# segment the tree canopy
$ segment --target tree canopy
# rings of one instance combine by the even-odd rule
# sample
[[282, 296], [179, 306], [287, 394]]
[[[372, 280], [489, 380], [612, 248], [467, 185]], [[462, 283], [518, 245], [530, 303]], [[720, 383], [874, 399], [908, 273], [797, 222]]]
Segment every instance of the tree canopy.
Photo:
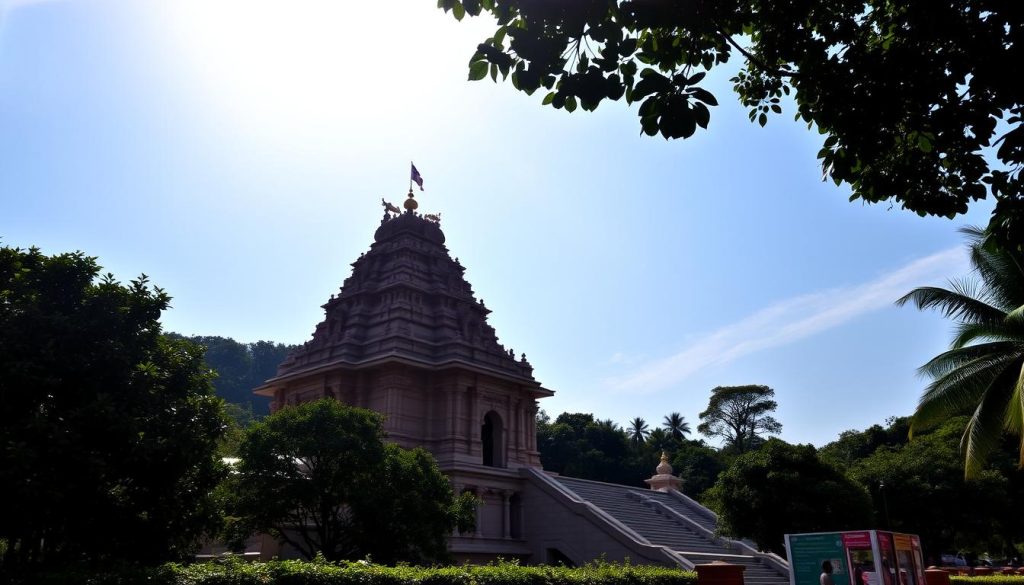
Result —
[[617, 483], [641, 485], [644, 471], [631, 456], [630, 442], [625, 431], [611, 420], [595, 420], [593, 415], [585, 413], [561, 413], [553, 423], [538, 421], [538, 447], [544, 469], [575, 477]]
[[950, 349], [934, 358], [920, 368], [920, 373], [933, 379], [922, 395], [911, 422], [911, 434], [933, 427], [952, 416], [972, 413], [963, 437], [966, 476], [973, 477], [979, 473], [989, 453], [999, 445], [1005, 430], [1020, 438], [1018, 464], [1024, 469], [1024, 252], [991, 246], [985, 233], [975, 227], [962, 230], [969, 238], [971, 263], [981, 282], [964, 279], [952, 283], [952, 290], [934, 287], [917, 288], [899, 300], [898, 304], [913, 302], [920, 309], [935, 308], [958, 323]]
[[438, 6], [458, 18], [488, 12], [497, 19], [498, 29], [478, 46], [469, 63], [469, 79], [508, 77], [516, 89], [531, 94], [544, 87], [543, 104], [557, 108], [594, 110], [606, 99], [638, 103], [642, 133], [683, 139], [708, 126], [717, 98], [703, 86], [706, 73], [738, 56], [744, 66], [731, 81], [751, 120], [762, 125], [792, 103], [795, 117], [827, 136], [818, 155], [824, 176], [853, 189], [850, 198], [872, 203], [890, 200], [919, 215], [955, 216], [966, 212], [970, 203], [991, 196], [997, 201], [989, 227], [1004, 246], [1024, 248], [1024, 189], [1020, 173], [1024, 160], [1024, 95], [1011, 72], [1024, 55], [1024, 12], [1013, 0], [951, 0], [912, 4], [871, 0], [794, 3], [780, 0], [743, 0], [727, 2], [620, 0], [550, 2], [531, 0], [438, 0]]
[[1013, 556], [1014, 544], [1024, 539], [1024, 528], [1015, 520], [1024, 516], [1024, 472], [1015, 470], [1016, 453], [1012, 442], [1006, 441], [997, 448], [989, 464], [979, 471], [973, 480], [964, 480], [963, 460], [959, 453], [960, 439], [968, 422], [968, 417], [953, 417], [929, 432], [922, 432], [909, 441], [906, 434], [908, 419], [893, 419], [887, 427], [874, 426], [862, 432], [847, 432], [836, 442], [821, 449], [822, 459], [828, 458], [838, 443], [877, 444], [872, 451], [843, 465], [849, 476], [871, 493], [877, 527], [919, 534], [927, 550], [934, 554], [953, 550], [986, 551], [994, 555]]
[[296, 347], [269, 341], [259, 341], [251, 343], [242, 343], [228, 337], [206, 335], [186, 337], [205, 349], [205, 361], [217, 374], [213, 381], [215, 393], [229, 403], [235, 404], [257, 416], [269, 414], [269, 398], [256, 396], [252, 393], [253, 389], [275, 375], [278, 365], [284, 360], [288, 353]]
[[199, 346], [162, 335], [158, 319], [171, 298], [142, 276], [124, 286], [108, 274], [101, 277], [97, 261], [80, 253], [46, 256], [39, 251], [2, 247], [0, 251], [0, 483], [5, 491], [0, 503], [0, 538], [7, 544], [2, 563], [9, 570], [76, 563], [151, 562], [184, 558], [194, 551], [199, 536], [215, 529], [218, 516], [211, 492], [224, 473], [214, 450], [225, 423], [221, 401], [214, 396]]
[[718, 437], [724, 440], [728, 449], [737, 454], [742, 453], [758, 445], [765, 434], [778, 434], [783, 426], [770, 415], [777, 407], [777, 402], [771, 399], [774, 395], [774, 390], [763, 385], [717, 387], [713, 389], [707, 409], [699, 414], [702, 423], [698, 427], [698, 431], [708, 437]]
[[344, 405], [330, 398], [285, 408], [250, 426], [239, 448], [240, 461], [231, 480], [228, 508], [234, 519], [233, 534], [244, 536], [253, 531], [264, 531], [288, 544], [310, 559], [320, 552], [329, 560], [371, 558], [386, 563], [401, 562], [427, 563], [447, 558], [445, 536], [457, 527], [466, 527], [471, 517], [474, 501], [468, 497], [455, 498], [446, 477], [439, 470], [431, 455], [421, 448], [410, 450], [384, 444], [381, 416], [374, 412]]
[[820, 460], [814, 447], [809, 445], [791, 445], [772, 437], [760, 449], [740, 455], [728, 469], [721, 474], [709, 497], [719, 516], [719, 528], [723, 533], [738, 537], [752, 538], [762, 549], [784, 554], [783, 537], [785, 533], [813, 532], [861, 529], [871, 525], [872, 513], [870, 496], [865, 490], [834, 467]]
[[680, 441], [691, 432], [689, 424], [681, 414], [677, 412], [673, 412], [665, 416], [663, 420], [662, 426], [675, 440]]

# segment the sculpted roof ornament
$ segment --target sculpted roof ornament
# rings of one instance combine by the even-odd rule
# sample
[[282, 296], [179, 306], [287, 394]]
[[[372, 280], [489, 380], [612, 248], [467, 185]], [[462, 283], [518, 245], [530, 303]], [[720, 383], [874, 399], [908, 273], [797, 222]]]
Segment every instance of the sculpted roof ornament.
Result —
[[408, 193], [408, 197], [404, 203], [404, 208], [410, 213], [414, 211], [418, 208], [418, 203], [415, 199], [413, 190], [410, 188]]
[[663, 449], [661, 456], [659, 465], [656, 468], [656, 473], [660, 475], [672, 475], [673, 469], [669, 462], [669, 460], [666, 452]]

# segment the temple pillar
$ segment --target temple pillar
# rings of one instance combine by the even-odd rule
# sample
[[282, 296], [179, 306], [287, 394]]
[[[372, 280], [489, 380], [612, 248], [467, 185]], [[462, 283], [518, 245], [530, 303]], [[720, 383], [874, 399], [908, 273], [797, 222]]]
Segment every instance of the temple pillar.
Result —
[[482, 526], [481, 509], [481, 504], [479, 501], [475, 506], [475, 522], [474, 531], [472, 537], [479, 538], [483, 536]]
[[514, 492], [510, 490], [502, 490], [501, 492], [503, 507], [503, 538], [507, 539], [511, 539], [511, 509], [510, 500]]

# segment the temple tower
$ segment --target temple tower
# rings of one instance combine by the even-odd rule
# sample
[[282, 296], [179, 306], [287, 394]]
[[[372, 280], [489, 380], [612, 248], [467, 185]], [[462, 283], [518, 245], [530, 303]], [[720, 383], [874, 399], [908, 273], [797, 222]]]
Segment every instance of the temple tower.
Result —
[[467, 560], [525, 555], [522, 537], [522, 512], [519, 505], [524, 484], [518, 468], [540, 466], [535, 426], [538, 399], [554, 394], [535, 380], [525, 355], [517, 356], [500, 344], [486, 317], [491, 312], [476, 298], [459, 262], [448, 254], [438, 215], [420, 215], [411, 189], [402, 211], [382, 200], [386, 211], [369, 250], [352, 263], [352, 273], [324, 306], [325, 319], [316, 326], [312, 339], [290, 354], [278, 369], [277, 375], [255, 390], [257, 394], [272, 397], [271, 410], [324, 397], [383, 413], [388, 438], [405, 447], [421, 446], [431, 451], [457, 491], [471, 491], [483, 500], [475, 533], [452, 536], [451, 548], [458, 558]]

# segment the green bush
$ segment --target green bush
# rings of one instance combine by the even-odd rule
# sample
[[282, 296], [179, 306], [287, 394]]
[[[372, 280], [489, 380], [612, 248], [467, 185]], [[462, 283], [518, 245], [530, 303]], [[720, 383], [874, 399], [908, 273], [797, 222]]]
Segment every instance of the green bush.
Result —
[[188, 585], [696, 585], [696, 573], [663, 567], [623, 564], [597, 563], [577, 568], [545, 566], [523, 566], [508, 562], [482, 566], [415, 567], [407, 566], [390, 567], [361, 562], [281, 561], [246, 563], [234, 558], [214, 562], [185, 565], [170, 564], [148, 569], [127, 569], [104, 573], [63, 573], [44, 576], [36, 575], [13, 581], [21, 585]]
[[999, 575], [977, 576], [965, 576], [951, 575], [950, 578], [951, 585], [1024, 585], [1024, 575]]

